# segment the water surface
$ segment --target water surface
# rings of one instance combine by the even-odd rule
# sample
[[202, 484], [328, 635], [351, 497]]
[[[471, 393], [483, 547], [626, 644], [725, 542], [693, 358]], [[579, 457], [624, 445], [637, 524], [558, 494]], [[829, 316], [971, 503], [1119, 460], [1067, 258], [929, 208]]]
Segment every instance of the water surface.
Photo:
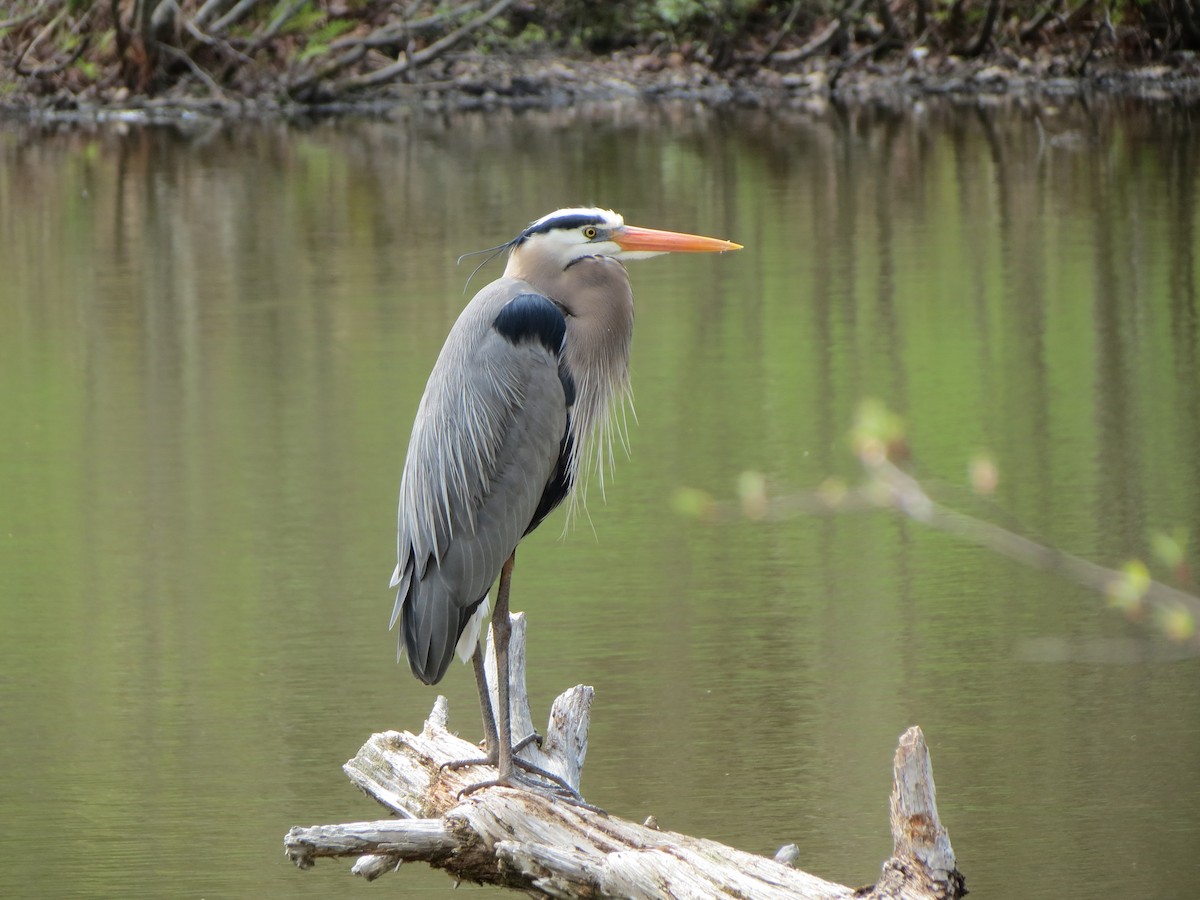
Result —
[[[737, 254], [631, 263], [637, 302], [631, 454], [564, 540], [557, 516], [522, 546], [513, 603], [530, 614], [531, 693], [543, 716], [556, 692], [583, 681], [598, 690], [584, 793], [614, 813], [767, 853], [795, 841], [803, 868], [850, 885], [872, 882], [889, 850], [887, 798], [896, 737], [920, 723], [932, 748], [941, 812], [972, 892], [989, 897], [1192, 896], [1200, 867], [1200, 665], [1087, 591], [881, 512], [772, 522], [688, 520], [671, 502], [681, 485], [732, 498], [739, 472], [762, 471], [777, 495], [859, 476], [846, 434], [862, 398], [879, 397], [906, 418], [915, 471], [951, 503], [1108, 566], [1146, 557], [1152, 530], [1200, 529], [1197, 224], [1200, 147], [1191, 110], [1131, 107], [718, 114], [618, 106], [577, 113], [403, 115], [390, 122], [0, 130], [0, 835], [0, 880], [14, 896], [322, 896], [354, 890], [343, 864], [295, 872], [280, 850], [288, 826], [376, 817], [338, 768], [375, 729], [419, 727], [435, 696], [396, 665], [387, 623], [399, 469], [424, 380], [454, 316], [498, 265], [467, 281], [456, 255], [502, 242], [526, 222], [560, 206], [592, 202], [621, 210], [632, 223], [725, 236], [747, 245]], [[478, 716], [469, 669], [454, 667], [444, 683], [454, 728], [475, 737]], [[1000, 490], [986, 502], [967, 490], [967, 462], [983, 448], [997, 460]], [[440, 896], [454, 887], [443, 874], [407, 866], [403, 887]]]

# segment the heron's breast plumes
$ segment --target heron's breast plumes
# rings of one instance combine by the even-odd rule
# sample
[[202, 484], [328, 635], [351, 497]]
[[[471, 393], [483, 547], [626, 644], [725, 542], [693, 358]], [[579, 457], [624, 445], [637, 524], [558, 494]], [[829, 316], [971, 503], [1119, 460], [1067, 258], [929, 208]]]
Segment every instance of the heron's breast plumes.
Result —
[[570, 291], [560, 291], [560, 296], [570, 296], [569, 301], [561, 301], [568, 313], [565, 361], [576, 387], [576, 400], [570, 412], [571, 454], [569, 462], [574, 488], [568, 513], [569, 519], [585, 505], [588, 484], [594, 476], [603, 495], [606, 475], [613, 470], [617, 443], [628, 452], [628, 417], [633, 412], [629, 367], [634, 311], [633, 299], [626, 270], [618, 261], [603, 256], [579, 260], [563, 273], [570, 278]]

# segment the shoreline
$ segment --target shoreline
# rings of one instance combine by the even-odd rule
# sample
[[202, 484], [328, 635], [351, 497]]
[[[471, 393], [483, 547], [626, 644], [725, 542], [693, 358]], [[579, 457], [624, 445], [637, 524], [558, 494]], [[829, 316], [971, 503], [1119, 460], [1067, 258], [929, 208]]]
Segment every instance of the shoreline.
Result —
[[549, 54], [484, 54], [467, 51], [416, 72], [412, 81], [386, 85], [366, 95], [300, 103], [281, 99], [279, 90], [266, 88], [254, 95], [197, 95], [180, 90], [159, 96], [135, 96], [124, 90], [42, 94], [14, 91], [0, 99], [0, 119], [47, 123], [120, 121], [154, 123], [194, 119], [267, 120], [377, 115], [414, 110], [443, 113], [489, 110], [562, 109], [584, 104], [626, 102], [649, 104], [685, 101], [715, 108], [799, 110], [819, 114], [832, 105], [877, 105], [901, 110], [934, 99], [970, 105], [1004, 102], [1051, 103], [1090, 97], [1159, 102], [1200, 103], [1200, 62], [1193, 60], [1182, 66], [1120, 64], [1101, 61], [1085, 75], [1071, 75], [1064, 60], [925, 58], [909, 55], [903, 59], [848, 65], [834, 58], [814, 58], [792, 71], [763, 67], [746, 74], [719, 73], [701, 64], [632, 53], [618, 54], [606, 60]]

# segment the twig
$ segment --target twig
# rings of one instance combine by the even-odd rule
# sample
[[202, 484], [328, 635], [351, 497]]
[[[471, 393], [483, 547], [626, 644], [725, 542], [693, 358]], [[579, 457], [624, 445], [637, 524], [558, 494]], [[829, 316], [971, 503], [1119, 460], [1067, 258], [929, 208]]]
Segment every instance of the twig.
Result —
[[[715, 502], [703, 497], [694, 513], [703, 521], [720, 521], [736, 517], [747, 517], [757, 521], [784, 522], [800, 515], [830, 515], [892, 508], [916, 521], [1029, 566], [1056, 574], [1101, 594], [1127, 601], [1133, 612], [1143, 609], [1168, 617], [1184, 613], [1195, 623], [1200, 623], [1200, 597], [1150, 578], [1136, 585], [1137, 597], [1126, 597], [1121, 589], [1130, 583], [1130, 576], [1023, 536], [1014, 531], [948, 508], [934, 500], [918, 480], [885, 458], [859, 456], [871, 480], [862, 486], [851, 488], [830, 488], [779, 497], [744, 497], [740, 504]], [[1200, 650], [1200, 627], [1182, 634], [1182, 641], [1194, 651]]]
[[793, 63], [800, 62], [823, 51], [837, 36], [840, 32], [842, 24], [839, 20], [834, 20], [824, 29], [816, 35], [800, 48], [776, 53], [773, 58], [775, 63]]
[[288, 93], [299, 100], [307, 99], [311, 91], [315, 86], [343, 70], [357, 63], [367, 55], [367, 50], [365, 46], [360, 45], [351, 48], [333, 58], [319, 68], [310, 70], [307, 74], [289, 83], [287, 89]]
[[396, 43], [407, 35], [435, 29], [465, 16], [478, 8], [481, 4], [473, 0], [444, 13], [409, 22], [394, 22], [380, 27], [364, 37], [347, 37], [333, 41], [330, 45], [330, 51], [361, 45], [371, 47], [387, 46]]
[[60, 23], [67, 13], [67, 8], [65, 4], [61, 10], [29, 41], [13, 63], [13, 69], [18, 75], [25, 76], [33, 75], [33, 71], [23, 70], [22, 64], [26, 56], [52, 32]]
[[227, 29], [242, 19], [252, 8], [258, 4], [259, 0], [241, 0], [236, 5], [214, 23], [209, 30], [213, 34], [224, 34]]
[[228, 99], [219, 85], [191, 56], [181, 49], [162, 42], [156, 42], [159, 50], [164, 51], [175, 58], [183, 61], [192, 72], [197, 77], [209, 88], [211, 94], [223, 103], [228, 103]]
[[781, 26], [776, 32], [765, 51], [759, 57], [756, 63], [760, 66], [765, 64], [775, 51], [783, 38], [790, 30], [801, 8], [801, 0], [794, 0], [793, 4]]
[[[947, 508], [934, 501], [916, 479], [884, 458], [868, 468], [889, 490], [892, 506], [911, 518], [970, 541], [1021, 562], [1063, 575], [1079, 584], [1103, 594], [1122, 579], [1122, 575], [1113, 570], [1057, 549], [1039, 543], [987, 522]], [[1200, 623], [1200, 598], [1158, 581], [1150, 581], [1141, 597], [1145, 604], [1157, 611], [1169, 614], [1182, 609]], [[1189, 640], [1195, 646], [1200, 646], [1200, 629]]]
[[1048, 21], [1056, 16], [1062, 4], [1062, 0], [1055, 0], [1047, 5], [1043, 5], [1041, 11], [1030, 24], [1019, 31], [1019, 38], [1023, 41], [1028, 41], [1035, 37]]
[[[318, 68], [309, 70], [306, 74], [290, 82], [287, 87], [288, 94], [298, 99], [310, 100], [315, 86], [364, 59], [369, 49], [396, 44], [406, 35], [438, 26], [462, 17], [480, 5], [473, 0], [445, 13], [410, 22], [391, 23], [377, 29], [364, 37], [350, 37], [337, 40], [331, 43], [324, 57], [327, 61]], [[405, 46], [405, 68], [413, 64], [411, 50]], [[346, 51], [332, 56], [338, 50]]]
[[396, 78], [410, 69], [422, 65], [439, 56], [472, 32], [480, 28], [501, 14], [512, 4], [513, 0], [500, 0], [479, 16], [424, 49], [402, 59], [393, 64], [367, 74], [349, 77], [332, 86], [333, 92], [337, 94], [359, 90], [384, 84]]
[[196, 13], [192, 20], [197, 27], [202, 27], [211, 16], [219, 12], [230, 0], [207, 0]]
[[45, 0], [39, 0], [36, 6], [31, 10], [17, 17], [6, 20], [0, 20], [0, 30], [22, 26], [34, 18], [41, 12], [42, 8], [45, 4]]
[[228, 41], [213, 36], [202, 30], [194, 21], [184, 21], [184, 29], [199, 43], [212, 47], [242, 65], [246, 65], [254, 62], [250, 57], [233, 46]]
[[247, 48], [248, 53], [252, 53], [276, 36], [283, 27], [300, 9], [309, 0], [292, 0], [289, 4], [283, 8], [266, 29], [255, 35]]
[[43, 77], [60, 73], [75, 63], [89, 47], [92, 36], [89, 34], [84, 37], [66, 59], [54, 64], [38, 67], [23, 74], [32, 77]]

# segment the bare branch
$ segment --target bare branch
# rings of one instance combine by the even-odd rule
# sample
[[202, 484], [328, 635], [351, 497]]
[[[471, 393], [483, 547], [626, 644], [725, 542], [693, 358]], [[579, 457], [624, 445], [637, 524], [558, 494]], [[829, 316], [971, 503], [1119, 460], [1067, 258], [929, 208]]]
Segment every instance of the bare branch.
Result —
[[291, 0], [278, 14], [265, 29], [256, 34], [247, 49], [251, 53], [276, 36], [288, 21], [306, 4], [309, 0]]
[[353, 47], [325, 62], [322, 66], [311, 70], [306, 74], [290, 82], [287, 87], [288, 93], [295, 97], [305, 98], [312, 89], [327, 79], [362, 60], [367, 54], [366, 46], [358, 45]]
[[772, 59], [777, 63], [793, 63], [800, 62], [822, 52], [831, 44], [841, 31], [841, 24], [840, 20], [835, 20], [800, 48], [776, 53]]
[[478, 17], [465, 24], [428, 47], [410, 55], [406, 54], [404, 58], [391, 65], [367, 74], [344, 79], [333, 86], [334, 93], [338, 94], [378, 86], [393, 80], [411, 69], [423, 65], [441, 55], [467, 36], [500, 15], [512, 5], [513, 0], [499, 0]]
[[254, 61], [247, 55], [239, 50], [223, 39], [215, 37], [203, 31], [192, 21], [185, 21], [184, 28], [193, 39], [204, 45], [209, 46], [242, 65], [250, 64]]
[[[763, 900], [957, 900], [966, 892], [947, 835], [938, 818], [929, 753], [917, 727], [903, 734], [894, 761], [891, 818], [895, 855], [884, 863], [878, 885], [857, 890], [799, 871], [785, 848], [774, 859], [741, 851], [712, 841], [626, 820], [591, 807], [571, 804], [539, 791], [494, 787], [461, 798], [458, 792], [480, 775], [444, 765], [477, 754], [479, 748], [447, 730], [447, 701], [440, 696], [420, 733], [391, 731], [375, 734], [343, 768], [357, 787], [405, 819], [290, 829], [284, 840], [286, 852], [300, 868], [310, 868], [319, 857], [359, 857], [352, 871], [370, 879], [395, 870], [402, 861], [425, 860], [458, 878], [510, 888], [538, 897], [626, 897], [635, 900], [667, 900], [674, 897], [743, 896]], [[559, 698], [584, 692], [587, 702], [581, 706], [563, 705], [568, 723], [552, 715], [542, 750], [556, 759], [585, 745], [592, 689], [578, 685]], [[523, 650], [512, 658], [513, 701], [522, 704], [524, 721], [529, 718]], [[514, 614], [513, 644], [524, 644], [523, 616]]]
[[759, 66], [764, 65], [776, 51], [780, 42], [789, 32], [801, 8], [801, 0], [794, 0], [792, 7], [780, 27], [773, 36], [767, 48], [760, 56], [757, 61]]
[[28, 76], [33, 74], [33, 70], [25, 70], [22, 65], [25, 57], [35, 49], [61, 22], [67, 14], [67, 8], [65, 4], [54, 17], [29, 41], [13, 63], [13, 69], [18, 75]]
[[239, 2], [208, 29], [210, 33], [221, 35], [247, 15], [261, 0], [239, 0]]
[[479, 8], [481, 4], [472, 0], [444, 13], [409, 22], [395, 22], [382, 26], [364, 37], [348, 37], [331, 42], [330, 50], [336, 50], [359, 45], [370, 47], [386, 46], [396, 44], [410, 35], [439, 28], [469, 14]]
[[302, 869], [310, 868], [317, 858], [356, 856], [367, 854], [388, 856], [387, 867], [394, 869], [399, 861], [410, 860], [434, 861], [448, 856], [460, 844], [439, 819], [390, 819], [378, 821], [307, 827], [293, 827], [284, 838], [286, 854]]
[[1050, 4], [1044, 5], [1041, 11], [1030, 24], [1020, 30], [1019, 36], [1022, 41], [1028, 41], [1035, 37], [1046, 24], [1059, 13], [1063, 0], [1053, 0]]
[[193, 18], [192, 21], [197, 28], [203, 27], [207, 20], [227, 6], [230, 0], [206, 0]]
[[[909, 517], [945, 532], [967, 540], [1028, 565], [1057, 573], [1099, 593], [1106, 594], [1124, 578], [1121, 573], [1052, 547], [1044, 545], [1003, 528], [943, 506], [932, 499], [916, 479], [884, 458], [871, 464], [869, 469], [888, 489], [892, 506]], [[1182, 609], [1200, 623], [1200, 598], [1152, 579], [1146, 586], [1139, 600], [1151, 609], [1166, 615]], [[1188, 640], [1194, 647], [1200, 647], [1200, 629]]]
[[157, 42], [158, 50], [167, 52], [171, 56], [184, 62], [194, 75], [204, 83], [214, 98], [224, 102], [229, 102], [227, 97], [215, 79], [192, 59], [190, 55], [181, 49], [162, 42]]
[[0, 20], [0, 29], [17, 28], [36, 18], [45, 4], [46, 0], [40, 0], [35, 7], [22, 15], [6, 20]]

